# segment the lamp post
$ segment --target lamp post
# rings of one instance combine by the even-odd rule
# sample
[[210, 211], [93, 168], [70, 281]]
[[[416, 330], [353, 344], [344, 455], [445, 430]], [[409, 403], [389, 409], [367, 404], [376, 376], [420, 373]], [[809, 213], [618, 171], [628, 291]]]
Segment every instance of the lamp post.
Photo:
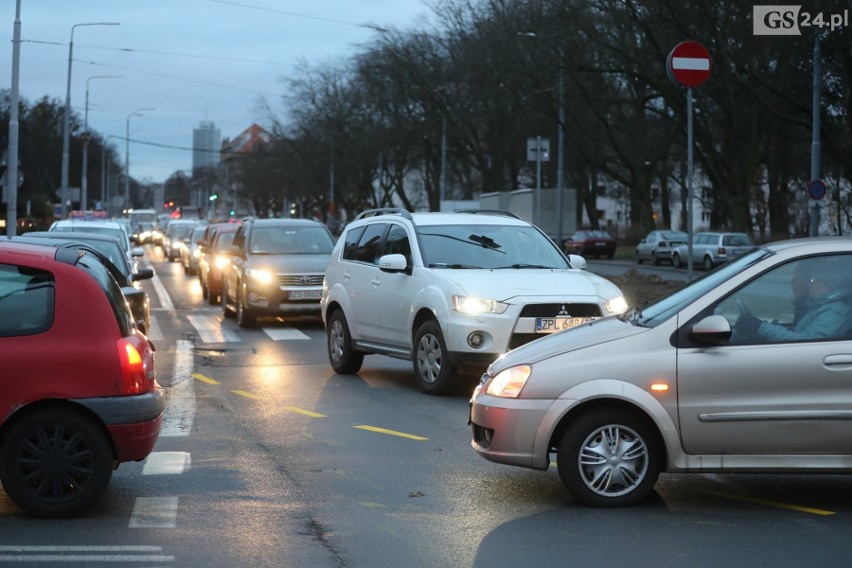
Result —
[[108, 146], [108, 141], [112, 138], [119, 138], [119, 136], [113, 135], [109, 135], [103, 142], [102, 146], [101, 167], [101, 200], [105, 207], [106, 207], [107, 215], [111, 217], [109, 200], [110, 198], [108, 175], [106, 164], [106, 153]]
[[93, 23], [83, 23], [73, 25], [71, 29], [69, 48], [67, 80], [63, 130], [63, 145], [61, 177], [60, 198], [61, 202], [60, 206], [61, 218], [65, 218], [67, 214], [69, 165], [70, 129], [70, 93], [72, 69], [73, 45], [73, 37], [75, 28], [83, 26], [93, 26], [97, 25], [114, 26], [120, 24], [113, 22], [97, 22]]
[[10, 117], [8, 131], [9, 141], [7, 159], [6, 187], [7, 203], [7, 236], [15, 236], [17, 223], [18, 155], [19, 129], [19, 73], [21, 30], [20, 12], [21, 8], [21, 1], [17, 0], [16, 5], [16, 14], [13, 26], [13, 50], [12, 73], [10, 101]]
[[148, 111], [153, 111], [153, 108], [140, 108], [127, 115], [126, 122], [126, 145], [125, 168], [124, 193], [124, 208], [128, 208], [130, 194], [129, 187], [129, 147], [130, 135], [129, 126], [131, 117], [139, 115], [143, 112]]
[[82, 175], [81, 184], [81, 209], [87, 210], [88, 196], [88, 147], [91, 135], [88, 131], [89, 88], [90, 81], [94, 79], [119, 78], [119, 76], [105, 75], [87, 77], [86, 86], [86, 94], [84, 115], [83, 148]]

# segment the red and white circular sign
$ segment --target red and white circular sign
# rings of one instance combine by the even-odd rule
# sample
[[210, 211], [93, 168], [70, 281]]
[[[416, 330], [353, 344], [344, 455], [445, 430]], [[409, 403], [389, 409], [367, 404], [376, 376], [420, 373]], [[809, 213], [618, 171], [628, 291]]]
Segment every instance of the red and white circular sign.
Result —
[[697, 87], [709, 78], [712, 68], [712, 61], [708, 52], [701, 44], [693, 41], [685, 41], [680, 43], [669, 53], [666, 63], [666, 68], [668, 76], [675, 84], [686, 87]]

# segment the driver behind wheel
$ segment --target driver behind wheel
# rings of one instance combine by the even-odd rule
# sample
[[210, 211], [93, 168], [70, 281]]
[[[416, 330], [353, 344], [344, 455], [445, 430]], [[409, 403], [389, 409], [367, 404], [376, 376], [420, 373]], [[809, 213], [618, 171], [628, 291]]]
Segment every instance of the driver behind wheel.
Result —
[[807, 282], [808, 302], [806, 311], [792, 329], [776, 323], [768, 323], [756, 317], [741, 305], [741, 315], [737, 322], [737, 328], [744, 335], [772, 341], [790, 341], [833, 338], [840, 338], [846, 335], [852, 326], [852, 304], [849, 299], [852, 294], [852, 272], [848, 263], [840, 260], [825, 260], [814, 265], [810, 278]]

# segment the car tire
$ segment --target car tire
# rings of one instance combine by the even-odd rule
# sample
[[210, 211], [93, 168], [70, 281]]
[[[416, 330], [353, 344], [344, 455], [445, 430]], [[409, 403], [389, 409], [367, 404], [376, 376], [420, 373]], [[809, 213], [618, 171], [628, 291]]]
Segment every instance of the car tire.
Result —
[[642, 259], [638, 250], [636, 252], [636, 260], [638, 265], [642, 265], [644, 263], [644, 259]]
[[659, 256], [657, 255], [656, 251], [654, 251], [651, 256], [652, 262], [654, 266], [658, 266], [661, 265], [661, 260]]
[[648, 419], [635, 412], [612, 408], [602, 408], [580, 415], [567, 429], [560, 440], [557, 450], [557, 463], [559, 475], [563, 483], [576, 500], [586, 505], [602, 507], [617, 507], [635, 505], [644, 500], [652, 491], [662, 468], [662, 447], [658, 433]]
[[437, 320], [428, 320], [419, 327], [415, 335], [414, 346], [415, 350], [413, 363], [415, 374], [423, 391], [428, 394], [441, 395], [450, 393], [457, 370], [450, 360], [445, 341]]
[[221, 298], [222, 309], [223, 313], [223, 317], [228, 318], [232, 318], [235, 314], [233, 310], [229, 306], [228, 299], [227, 288], [224, 281], [222, 285]]
[[358, 373], [363, 363], [364, 353], [353, 349], [351, 336], [345, 316], [341, 310], [337, 309], [331, 313], [329, 317], [327, 331], [327, 347], [330, 364], [336, 373], [346, 375]]
[[674, 267], [679, 269], [683, 267], [683, 263], [681, 258], [679, 254], [677, 253], [673, 253], [672, 256], [672, 263]]
[[114, 458], [109, 438], [104, 429], [90, 418], [77, 411], [55, 407], [36, 410], [11, 424], [3, 440], [0, 460], [0, 481], [9, 498], [20, 508], [32, 516], [60, 518], [77, 515], [93, 505], [103, 494], [111, 479]]
[[202, 298], [204, 299], [208, 299], [209, 297], [209, 290], [208, 288], [203, 281], [200, 280], [201, 289], [202, 293]]
[[240, 287], [238, 287], [235, 300], [236, 306], [236, 314], [235, 314], [237, 325], [242, 328], [254, 328], [257, 322], [257, 318], [245, 304], [245, 291], [240, 291]]
[[713, 261], [711, 257], [709, 256], [705, 256], [703, 260], [703, 267], [705, 271], [709, 271], [712, 270], [713, 266]]

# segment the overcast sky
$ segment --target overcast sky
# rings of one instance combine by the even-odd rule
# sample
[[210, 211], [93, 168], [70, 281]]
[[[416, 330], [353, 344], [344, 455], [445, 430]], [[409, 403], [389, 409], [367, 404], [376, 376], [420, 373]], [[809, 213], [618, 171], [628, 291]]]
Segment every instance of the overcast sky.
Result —
[[[192, 133], [202, 120], [213, 121], [223, 137], [234, 138], [254, 122], [265, 125], [258, 102], [265, 99], [274, 108], [281, 109], [280, 97], [286, 90], [285, 80], [302, 59], [314, 64], [340, 60], [353, 53], [357, 45], [371, 41], [378, 34], [370, 25], [408, 29], [419, 26], [431, 14], [421, 0], [192, 0], [21, 0], [20, 97], [32, 103], [45, 96], [64, 102], [67, 88], [69, 43], [74, 25], [115, 21], [119, 26], [96, 25], [74, 27], [71, 84], [71, 107], [84, 120], [87, 88], [89, 129], [109, 137], [124, 161], [128, 116], [139, 109], [154, 108], [130, 117], [130, 174], [142, 182], [163, 182], [176, 170], [192, 170]], [[0, 13], [0, 88], [10, 88], [15, 0], [5, 0]], [[79, 185], [79, 180], [70, 179], [70, 186]]]

